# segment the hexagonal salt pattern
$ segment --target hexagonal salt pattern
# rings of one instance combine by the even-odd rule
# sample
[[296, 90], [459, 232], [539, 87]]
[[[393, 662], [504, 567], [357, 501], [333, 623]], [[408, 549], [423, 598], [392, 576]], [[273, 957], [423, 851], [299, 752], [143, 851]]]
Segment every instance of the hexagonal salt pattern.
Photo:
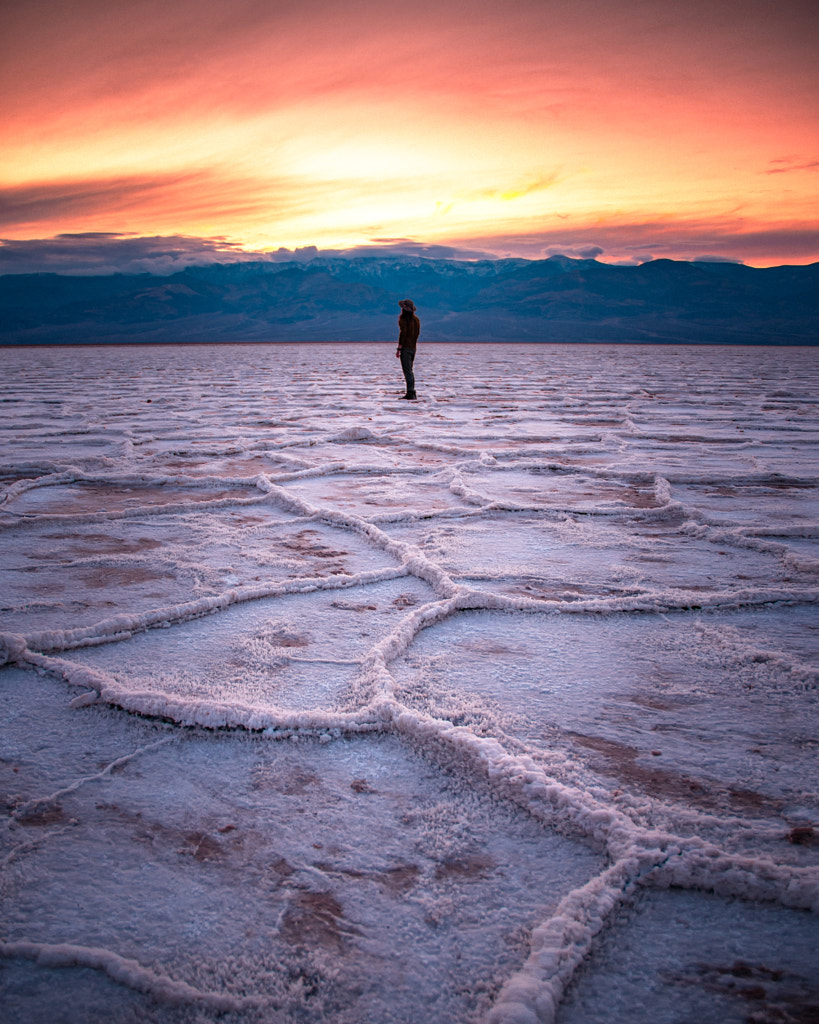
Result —
[[0, 351], [2, 625], [0, 635], [0, 1005], [13, 1024], [264, 1022], [594, 1024], [601, 1020], [804, 1021], [815, 1015], [819, 829], [817, 660], [816, 367], [809, 350], [604, 346], [422, 346], [417, 360], [419, 403], [397, 402], [391, 346], [310, 347], [295, 345], [54, 349]]

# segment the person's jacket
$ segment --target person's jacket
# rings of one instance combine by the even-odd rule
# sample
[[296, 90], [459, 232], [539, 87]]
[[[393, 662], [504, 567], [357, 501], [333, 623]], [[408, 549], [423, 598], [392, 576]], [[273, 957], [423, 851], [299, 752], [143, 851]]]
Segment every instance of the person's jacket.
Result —
[[417, 341], [420, 334], [420, 319], [414, 314], [408, 317], [403, 314], [399, 318], [398, 322], [400, 331], [398, 345], [399, 349], [405, 348], [414, 351], [417, 345]]

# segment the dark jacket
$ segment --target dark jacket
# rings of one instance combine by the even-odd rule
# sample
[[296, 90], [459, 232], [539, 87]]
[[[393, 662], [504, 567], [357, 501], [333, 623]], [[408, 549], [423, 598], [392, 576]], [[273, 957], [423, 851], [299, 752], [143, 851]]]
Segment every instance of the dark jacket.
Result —
[[399, 327], [400, 331], [398, 345], [398, 349], [416, 350], [417, 342], [420, 332], [420, 319], [415, 315], [403, 311], [398, 320]]

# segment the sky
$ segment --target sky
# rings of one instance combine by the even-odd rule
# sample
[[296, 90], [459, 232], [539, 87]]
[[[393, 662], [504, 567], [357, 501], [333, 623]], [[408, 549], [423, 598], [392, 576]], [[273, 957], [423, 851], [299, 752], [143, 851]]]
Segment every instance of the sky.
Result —
[[257, 0], [7, 0], [0, 14], [0, 271], [126, 269], [314, 252], [401, 252], [462, 257], [568, 255], [626, 264], [658, 258], [735, 260], [758, 266], [819, 262], [819, 5], [809, 0]]

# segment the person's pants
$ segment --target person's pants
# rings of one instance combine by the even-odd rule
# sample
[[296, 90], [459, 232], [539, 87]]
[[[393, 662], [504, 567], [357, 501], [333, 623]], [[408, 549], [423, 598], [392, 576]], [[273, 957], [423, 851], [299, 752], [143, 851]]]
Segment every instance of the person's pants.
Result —
[[406, 348], [402, 348], [400, 358], [401, 366], [406, 382], [406, 391], [407, 395], [415, 396], [415, 383], [413, 369], [413, 365], [415, 354], [415, 350], [411, 350]]

